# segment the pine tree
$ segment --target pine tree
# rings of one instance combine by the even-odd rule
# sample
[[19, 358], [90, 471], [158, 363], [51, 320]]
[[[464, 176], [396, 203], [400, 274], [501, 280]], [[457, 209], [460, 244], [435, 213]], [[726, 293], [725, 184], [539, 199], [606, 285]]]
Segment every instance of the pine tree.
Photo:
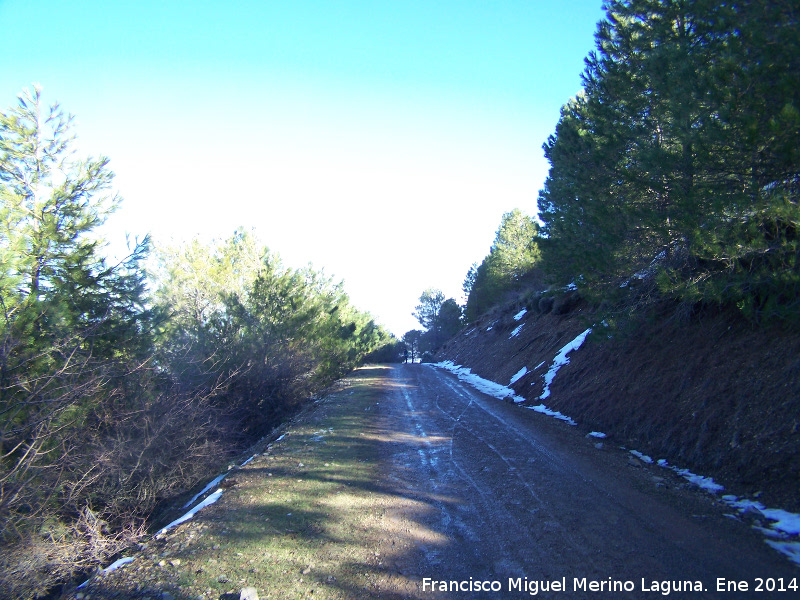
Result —
[[[21, 93], [17, 106], [0, 115], [0, 288], [4, 312], [2, 331], [7, 344], [12, 344], [24, 355], [48, 354], [46, 349], [69, 336], [84, 337], [95, 356], [119, 355], [122, 340], [127, 351], [137, 348], [144, 353], [147, 349], [147, 329], [145, 322], [150, 315], [145, 309], [145, 275], [139, 264], [147, 253], [148, 239], [138, 244], [130, 256], [119, 265], [109, 266], [101, 253], [102, 241], [94, 233], [118, 205], [119, 199], [110, 189], [113, 177], [105, 157], [80, 161], [73, 159], [72, 117], [65, 114], [57, 104], [44, 111], [39, 88]], [[5, 354], [4, 368], [9, 369], [10, 354]]]
[[542, 245], [547, 269], [562, 283], [580, 276], [583, 287], [609, 293], [617, 284], [659, 256], [661, 290], [692, 302], [736, 302], [764, 312], [767, 303], [784, 305], [797, 295], [797, 215], [799, 74], [797, 13], [788, 2], [756, 3], [746, 1], [720, 4], [706, 0], [629, 0], [606, 2], [607, 17], [598, 27], [597, 48], [587, 59], [583, 93], [565, 107], [555, 133], [544, 146], [552, 168], [539, 200], [545, 240]]
[[479, 266], [470, 270], [468, 277], [470, 284], [465, 311], [465, 315], [468, 320], [474, 319], [500, 300], [508, 292], [516, 288], [522, 277], [533, 269], [540, 257], [538, 242], [539, 225], [517, 208], [503, 215], [493, 243], [489, 253]]

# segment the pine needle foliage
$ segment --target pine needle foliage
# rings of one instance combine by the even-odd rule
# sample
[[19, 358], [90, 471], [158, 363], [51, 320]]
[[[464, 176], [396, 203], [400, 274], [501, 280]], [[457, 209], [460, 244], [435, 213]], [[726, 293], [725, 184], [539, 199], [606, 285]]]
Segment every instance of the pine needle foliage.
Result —
[[540, 258], [539, 243], [539, 225], [530, 217], [517, 208], [504, 214], [489, 253], [479, 265], [474, 266], [467, 275], [464, 285], [464, 290], [467, 295], [464, 319], [471, 321], [502, 300], [507, 293], [517, 288], [524, 276], [533, 270]]
[[586, 60], [582, 93], [563, 107], [560, 122], [543, 148], [552, 168], [539, 198], [544, 266], [561, 283], [576, 280], [587, 295], [613, 296], [621, 283], [646, 267], [655, 275], [662, 293], [690, 303], [736, 304], [752, 319], [796, 318], [800, 315], [797, 224], [800, 219], [800, 12], [792, 1], [718, 3], [707, 0], [615, 0], [605, 2], [606, 18], [597, 26], [596, 49]]

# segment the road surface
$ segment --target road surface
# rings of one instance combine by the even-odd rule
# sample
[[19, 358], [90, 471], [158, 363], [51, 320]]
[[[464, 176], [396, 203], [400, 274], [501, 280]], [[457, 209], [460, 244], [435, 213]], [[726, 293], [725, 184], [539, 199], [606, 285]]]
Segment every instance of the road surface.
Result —
[[764, 537], [711, 495], [694, 487], [668, 469], [642, 463], [623, 450], [599, 442], [566, 423], [481, 394], [447, 372], [424, 364], [364, 367], [330, 394], [307, 408], [282, 430], [264, 441], [257, 454], [229, 472], [218, 501], [165, 534], [146, 540], [125, 567], [93, 579], [85, 588], [68, 593], [65, 598], [115, 599], [238, 600], [241, 588], [254, 587], [262, 598], [313, 598], [319, 600], [385, 600], [559, 598], [796, 598], [799, 568], [764, 543]]
[[[800, 597], [795, 587], [800, 569], [765, 544], [762, 536], [730, 515], [731, 510], [665, 469], [637, 462], [619, 448], [597, 448], [598, 439], [586, 439], [572, 426], [481, 394], [443, 370], [417, 364], [394, 366], [386, 371], [384, 393], [376, 414], [386, 442], [382, 467], [390, 484], [425, 507], [391, 515], [397, 521], [412, 521], [421, 532], [414, 565], [409, 565], [431, 598], [596, 597], [651, 598], [667, 595], [682, 598]], [[771, 586], [787, 591], [767, 593]]]

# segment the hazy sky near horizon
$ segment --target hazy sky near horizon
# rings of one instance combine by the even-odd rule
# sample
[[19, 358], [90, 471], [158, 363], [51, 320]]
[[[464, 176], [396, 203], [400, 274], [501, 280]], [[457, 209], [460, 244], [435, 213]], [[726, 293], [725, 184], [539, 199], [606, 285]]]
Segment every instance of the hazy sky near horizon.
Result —
[[354, 303], [398, 335], [418, 326], [411, 314], [423, 289], [435, 287], [462, 302], [461, 284], [470, 265], [486, 256], [503, 213], [517, 207], [534, 216], [537, 196], [548, 171], [541, 147], [555, 127], [561, 106], [579, 91], [584, 58], [594, 46], [593, 34], [602, 15], [601, 0], [405, 1], [195, 1], [0, 0], [0, 107], [9, 107], [23, 88], [39, 83], [46, 103], [57, 101], [75, 116], [80, 153], [109, 156], [123, 204], [108, 223], [108, 234], [119, 248], [126, 232], [139, 237], [151, 232], [157, 243], [229, 237], [236, 227], [254, 228], [262, 241], [294, 268], [310, 263], [343, 281]]

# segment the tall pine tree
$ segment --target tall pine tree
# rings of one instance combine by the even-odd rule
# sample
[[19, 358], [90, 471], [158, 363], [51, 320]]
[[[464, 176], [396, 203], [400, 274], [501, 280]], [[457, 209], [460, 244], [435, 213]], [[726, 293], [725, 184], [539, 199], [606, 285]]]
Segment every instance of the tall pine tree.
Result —
[[539, 200], [544, 229], [545, 265], [562, 282], [579, 276], [583, 286], [607, 292], [658, 256], [663, 291], [691, 301], [735, 302], [757, 316], [788, 306], [797, 294], [797, 200], [800, 87], [798, 14], [789, 2], [759, 3], [748, 2], [718, 3], [705, 0], [616, 0], [605, 2], [607, 17], [598, 27], [596, 51], [587, 58], [583, 93], [565, 107], [555, 133], [544, 146], [552, 168]]

